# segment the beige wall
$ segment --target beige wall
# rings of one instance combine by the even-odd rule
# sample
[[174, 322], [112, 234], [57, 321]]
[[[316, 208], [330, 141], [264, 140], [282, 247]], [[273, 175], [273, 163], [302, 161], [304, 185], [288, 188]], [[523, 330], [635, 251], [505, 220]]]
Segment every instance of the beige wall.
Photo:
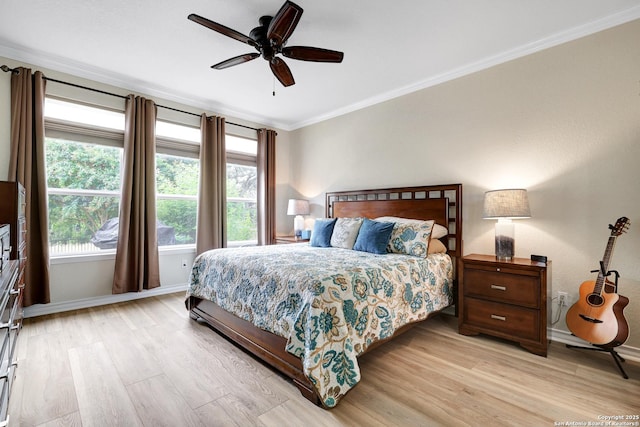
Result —
[[[69, 259], [64, 262], [53, 260], [50, 267], [51, 287], [51, 303], [66, 303], [72, 301], [110, 295], [115, 256], [85, 259], [79, 258]], [[186, 284], [195, 251], [160, 252], [160, 268], [161, 282], [163, 286]], [[0, 73], [0, 179], [7, 179], [9, 163], [10, 119], [10, 74]], [[289, 194], [289, 133], [278, 129], [276, 162], [277, 168], [277, 186], [278, 190], [277, 205], [278, 212], [286, 212], [286, 205]], [[47, 94], [110, 106], [117, 108], [123, 108], [122, 100], [115, 97], [99, 94], [49, 81], [47, 87]], [[42, 71], [49, 77], [123, 95], [133, 93], [129, 90], [106, 85], [50, 70], [0, 57], [0, 63], [13, 67], [23, 66]], [[177, 121], [199, 126], [199, 118], [159, 108], [158, 117], [167, 120]], [[202, 110], [161, 99], [155, 99], [159, 104], [201, 114]], [[278, 233], [286, 234], [292, 226], [284, 215], [277, 224]], [[261, 128], [261, 125], [236, 119], [232, 117], [227, 117], [228, 121]], [[244, 130], [228, 126], [227, 132], [244, 132]], [[189, 267], [181, 268], [181, 262], [186, 259]]]
[[[494, 221], [481, 219], [483, 194], [487, 189], [528, 188], [533, 218], [516, 222], [516, 255], [522, 257], [538, 254], [547, 255], [553, 262], [553, 291], [566, 290], [575, 301], [580, 282], [594, 277], [588, 271], [597, 268], [610, 233], [606, 226], [624, 214], [632, 220], [630, 231], [618, 239], [612, 264], [621, 274], [620, 291], [632, 300], [625, 314], [630, 324], [640, 325], [640, 166], [640, 50], [640, 20], [616, 28], [380, 104], [292, 132], [291, 139], [291, 179], [296, 191], [312, 199], [315, 217], [323, 216], [325, 191], [446, 183], [463, 183], [464, 253], [493, 253]], [[640, 330], [632, 327], [628, 345], [640, 348]], [[564, 313], [556, 327], [565, 330]]]

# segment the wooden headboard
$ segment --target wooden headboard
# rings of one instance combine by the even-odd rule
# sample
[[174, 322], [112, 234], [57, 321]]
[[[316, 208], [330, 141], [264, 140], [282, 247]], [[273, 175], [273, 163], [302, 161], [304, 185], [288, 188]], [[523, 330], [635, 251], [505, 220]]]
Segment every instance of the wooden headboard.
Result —
[[432, 219], [449, 230], [448, 236], [442, 239], [447, 247], [450, 256], [457, 258], [462, 257], [462, 184], [457, 184], [409, 187], [384, 189], [331, 192], [326, 194], [326, 217], [366, 217], [371, 219], [382, 216], [392, 216], [415, 219], [427, 220]]

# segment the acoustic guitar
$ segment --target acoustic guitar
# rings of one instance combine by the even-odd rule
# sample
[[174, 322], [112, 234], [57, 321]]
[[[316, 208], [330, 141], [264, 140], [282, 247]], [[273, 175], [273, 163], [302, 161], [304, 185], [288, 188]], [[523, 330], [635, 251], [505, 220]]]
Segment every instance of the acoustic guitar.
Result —
[[593, 281], [586, 281], [581, 284], [579, 291], [580, 297], [566, 313], [566, 325], [574, 335], [594, 345], [602, 347], [614, 347], [623, 344], [629, 336], [628, 324], [623, 314], [623, 309], [629, 303], [629, 299], [616, 293], [616, 285], [606, 278], [613, 273], [618, 274], [608, 270], [616, 238], [626, 231], [629, 226], [629, 219], [621, 216], [614, 225], [609, 225], [611, 232], [603, 259], [600, 263], [597, 280]]

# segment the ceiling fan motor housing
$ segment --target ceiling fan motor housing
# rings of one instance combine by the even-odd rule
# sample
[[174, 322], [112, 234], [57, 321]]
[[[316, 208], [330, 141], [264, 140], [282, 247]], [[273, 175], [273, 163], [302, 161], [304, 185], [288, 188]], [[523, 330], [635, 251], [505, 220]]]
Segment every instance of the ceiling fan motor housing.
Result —
[[270, 62], [279, 51], [274, 49], [275, 45], [270, 42], [267, 38], [267, 34], [269, 26], [273, 18], [272, 16], [262, 16], [259, 20], [260, 26], [253, 28], [249, 35], [257, 44], [256, 49], [261, 53], [263, 58]]

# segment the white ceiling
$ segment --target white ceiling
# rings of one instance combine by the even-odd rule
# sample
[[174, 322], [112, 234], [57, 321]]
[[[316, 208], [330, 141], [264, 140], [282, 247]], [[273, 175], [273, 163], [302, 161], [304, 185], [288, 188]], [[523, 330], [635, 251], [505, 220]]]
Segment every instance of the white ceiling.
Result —
[[312, 63], [286, 59], [296, 80], [296, 85], [284, 88], [275, 80], [276, 96], [272, 96], [274, 80], [266, 61], [259, 59], [224, 70], [212, 70], [210, 66], [227, 58], [254, 51], [251, 47], [187, 20], [188, 13], [196, 13], [248, 35], [261, 15], [274, 15], [285, 0], [2, 0], [0, 4], [0, 56], [6, 57], [179, 102], [206, 110], [287, 130], [294, 129], [423, 88], [626, 22], [640, 18], [640, 0], [295, 0], [305, 11], [288, 44], [320, 47], [343, 51], [346, 56], [341, 64]]

